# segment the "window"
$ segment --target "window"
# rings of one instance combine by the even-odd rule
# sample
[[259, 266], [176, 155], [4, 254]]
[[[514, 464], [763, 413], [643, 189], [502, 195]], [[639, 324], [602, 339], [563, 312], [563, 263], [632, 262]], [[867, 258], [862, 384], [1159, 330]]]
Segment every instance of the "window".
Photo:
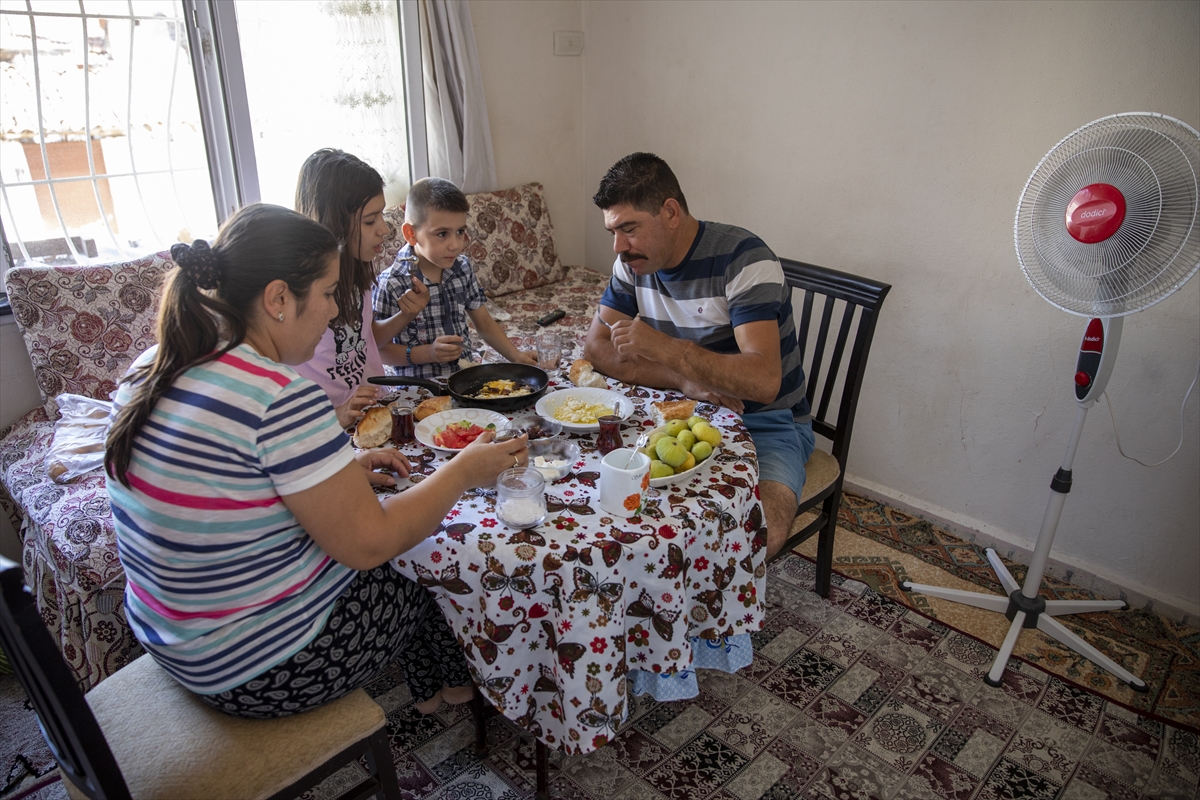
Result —
[[[385, 176], [389, 202], [399, 201], [414, 175], [424, 175], [424, 130], [411, 130], [406, 120], [422, 118], [415, 0], [325, 0], [285, 4], [266, 0], [0, 0], [0, 210], [7, 265], [29, 262], [84, 263], [128, 258], [169, 247], [171, 243], [212, 236], [221, 220], [240, 205], [261, 200], [291, 207], [297, 172], [305, 156], [322, 146], [339, 147], [362, 157]], [[405, 53], [418, 65], [408, 70]]]

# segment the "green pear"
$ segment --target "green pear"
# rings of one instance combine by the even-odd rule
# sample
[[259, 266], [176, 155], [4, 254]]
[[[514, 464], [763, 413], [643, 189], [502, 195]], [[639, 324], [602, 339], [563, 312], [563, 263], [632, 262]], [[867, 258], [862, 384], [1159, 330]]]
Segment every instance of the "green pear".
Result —
[[678, 467], [686, 461], [689, 452], [679, 444], [677, 440], [671, 437], [664, 437], [657, 442], [655, 450], [660, 460], [674, 469]]
[[712, 447], [707, 441], [699, 441], [691, 448], [691, 454], [695, 457], [697, 462], [701, 462], [708, 458], [714, 452]]
[[684, 429], [677, 436], [677, 441], [684, 447], [690, 451], [697, 441], [696, 437], [692, 431]]
[[698, 440], [705, 441], [715, 449], [720, 443], [722, 438], [720, 430], [706, 422], [702, 423], [698, 423], [692, 430]]
[[658, 430], [649, 435], [647, 447], [654, 448], [658, 440], [667, 436], [669, 436], [665, 430]]
[[688, 426], [686, 421], [681, 419], [668, 420], [665, 427], [668, 434], [673, 437], [677, 437], [681, 431], [688, 430]]
[[673, 476], [674, 470], [668, 465], [657, 459], [651, 461], [650, 470], [649, 474], [652, 479]]
[[699, 416], [694, 415], [689, 417], [687, 421], [688, 428], [691, 429], [699, 422], [708, 422], [704, 418]]

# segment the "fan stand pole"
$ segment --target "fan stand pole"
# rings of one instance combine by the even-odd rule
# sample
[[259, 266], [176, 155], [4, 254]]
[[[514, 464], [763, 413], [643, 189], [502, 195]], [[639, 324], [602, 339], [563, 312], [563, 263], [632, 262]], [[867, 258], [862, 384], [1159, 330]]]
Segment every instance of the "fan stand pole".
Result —
[[1023, 628], [1036, 628], [1110, 672], [1139, 692], [1148, 692], [1147, 684], [1119, 665], [1052, 617], [1063, 615], [1128, 608], [1121, 600], [1074, 601], [1041, 599], [1038, 594], [1061, 513], [1072, 484], [1071, 472], [1073, 461], [1088, 411], [1104, 388], [1114, 360], [1120, 325], [1114, 325], [1109, 351], [1087, 396], [1078, 401], [1078, 412], [1062, 466], [1051, 481], [1051, 492], [1023, 589], [1008, 570], [994, 549], [986, 549], [987, 558], [1008, 597], [905, 582], [901, 583], [901, 589], [1005, 614], [1012, 624], [984, 681], [991, 686], [999, 688], [1004, 670]]

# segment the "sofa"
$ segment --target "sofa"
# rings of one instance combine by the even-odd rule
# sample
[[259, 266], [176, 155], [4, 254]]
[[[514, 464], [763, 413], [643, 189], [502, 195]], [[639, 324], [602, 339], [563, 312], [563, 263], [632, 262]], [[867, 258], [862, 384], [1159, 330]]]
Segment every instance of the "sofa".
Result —
[[[107, 399], [134, 358], [155, 342], [157, 304], [163, 278], [174, 265], [166, 252], [126, 262], [100, 265], [24, 266], [11, 269], [7, 277], [9, 300], [28, 351], [43, 402], [0, 433], [0, 503], [21, 538], [24, 570], [41, 614], [85, 691], [142, 653], [123, 614], [124, 575], [117, 556], [113, 524], [102, 470], [96, 470], [63, 485], [50, 480], [43, 462], [52, 442], [58, 409], [54, 398], [64, 393]], [[519, 348], [532, 349], [539, 318], [560, 307], [567, 315], [548, 329], [566, 333], [576, 356], [608, 277], [582, 267], [563, 266], [558, 255], [542, 186], [532, 182], [509, 190], [469, 195], [469, 252], [492, 311]], [[376, 262], [377, 270], [389, 265], [404, 242], [400, 235], [402, 207], [384, 211], [393, 232]], [[484, 358], [499, 359], [493, 351]]]

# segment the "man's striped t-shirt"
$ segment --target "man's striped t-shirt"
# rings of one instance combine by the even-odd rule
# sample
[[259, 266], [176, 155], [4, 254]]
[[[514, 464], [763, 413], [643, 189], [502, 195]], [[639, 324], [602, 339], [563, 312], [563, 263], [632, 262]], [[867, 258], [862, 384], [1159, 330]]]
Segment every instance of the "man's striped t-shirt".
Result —
[[778, 259], [760, 238], [742, 228], [700, 220], [698, 234], [682, 264], [643, 276], [634, 274], [619, 258], [614, 262], [612, 278], [600, 302], [629, 317], [639, 317], [649, 325], [676, 338], [687, 339], [717, 353], [730, 354], [739, 352], [733, 329], [750, 321], [775, 320], [779, 327], [782, 380], [776, 399], [768, 404], [745, 400], [745, 413], [773, 410], [791, 409], [795, 420], [802, 423], [810, 419], [809, 403], [805, 395], [805, 381], [792, 311], [791, 292]]
[[[135, 441], [128, 477], [129, 488], [111, 477], [107, 483], [116, 529], [119, 556], [126, 574], [125, 611], [135, 635], [161, 666], [188, 688], [201, 695], [230, 690], [282, 662], [308, 644], [322, 628], [335, 602], [357, 573], [330, 558], [302, 528], [280, 499], [320, 484], [352, 462], [353, 452], [324, 391], [291, 369], [263, 357], [244, 343], [217, 359], [184, 372], [158, 402]], [[128, 402], [134, 388], [124, 382], [116, 395], [115, 409]], [[137, 359], [135, 367], [154, 359], [155, 347]]]

